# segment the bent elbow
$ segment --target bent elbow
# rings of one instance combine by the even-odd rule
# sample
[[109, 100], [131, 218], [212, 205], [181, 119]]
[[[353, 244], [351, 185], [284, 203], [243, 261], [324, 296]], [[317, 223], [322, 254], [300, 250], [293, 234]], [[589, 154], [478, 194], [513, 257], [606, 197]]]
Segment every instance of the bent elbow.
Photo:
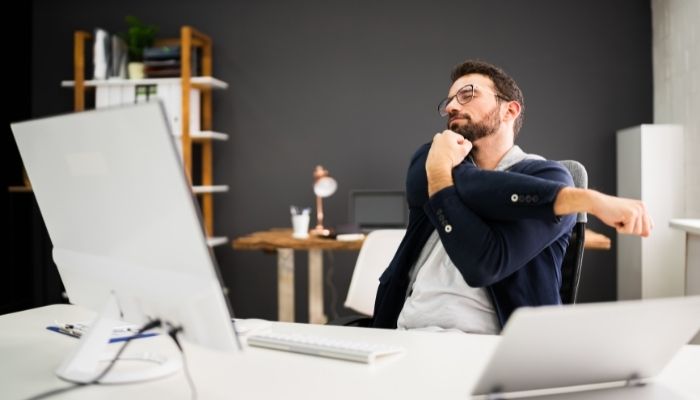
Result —
[[492, 283], [490, 279], [486, 279], [485, 277], [481, 276], [470, 276], [469, 278], [465, 278], [465, 281], [470, 287], [475, 288], [481, 288], [489, 286]]
[[494, 283], [494, 277], [490, 274], [480, 267], [471, 266], [466, 268], [458, 268], [463, 278], [467, 285], [473, 288], [482, 288], [490, 285]]

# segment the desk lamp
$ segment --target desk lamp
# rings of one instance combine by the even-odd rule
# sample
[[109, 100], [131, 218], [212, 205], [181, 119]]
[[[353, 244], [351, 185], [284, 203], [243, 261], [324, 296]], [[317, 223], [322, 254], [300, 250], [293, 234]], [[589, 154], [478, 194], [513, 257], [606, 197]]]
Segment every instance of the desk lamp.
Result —
[[317, 165], [313, 173], [314, 181], [313, 189], [316, 196], [317, 226], [309, 232], [313, 235], [328, 237], [331, 233], [329, 229], [324, 228], [323, 223], [324, 214], [323, 213], [322, 198], [328, 197], [335, 193], [337, 186], [336, 180], [329, 176], [329, 172], [320, 165]]

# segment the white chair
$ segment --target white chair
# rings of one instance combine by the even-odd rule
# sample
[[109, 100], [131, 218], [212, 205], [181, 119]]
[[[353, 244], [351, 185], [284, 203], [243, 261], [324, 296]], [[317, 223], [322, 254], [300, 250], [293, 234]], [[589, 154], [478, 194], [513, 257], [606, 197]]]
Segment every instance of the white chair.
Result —
[[384, 230], [376, 230], [369, 233], [364, 242], [357, 259], [346, 299], [344, 305], [349, 308], [366, 316], [372, 316], [380, 276], [389, 265], [394, 256], [405, 233], [406, 229], [386, 229]]

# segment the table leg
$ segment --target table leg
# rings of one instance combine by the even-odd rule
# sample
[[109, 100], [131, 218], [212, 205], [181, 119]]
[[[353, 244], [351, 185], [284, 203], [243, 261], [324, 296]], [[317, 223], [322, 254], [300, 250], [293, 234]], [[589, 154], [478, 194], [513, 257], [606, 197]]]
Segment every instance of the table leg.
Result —
[[294, 253], [293, 249], [282, 248], [277, 250], [278, 272], [278, 317], [279, 321], [290, 322], [294, 322]]
[[327, 322], [327, 318], [324, 313], [323, 290], [323, 254], [321, 249], [310, 249], [308, 257], [309, 268], [308, 272], [309, 282], [309, 319], [310, 323], [320, 324], [324, 324]]

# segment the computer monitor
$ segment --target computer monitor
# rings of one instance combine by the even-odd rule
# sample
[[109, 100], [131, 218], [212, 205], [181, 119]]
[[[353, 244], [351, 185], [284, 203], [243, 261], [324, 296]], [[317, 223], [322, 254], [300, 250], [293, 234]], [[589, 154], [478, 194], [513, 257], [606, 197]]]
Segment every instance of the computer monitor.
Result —
[[[53, 256], [71, 303], [87, 307], [99, 313], [76, 353], [56, 371], [62, 378], [83, 383], [94, 378], [98, 361], [95, 354], [107, 343], [107, 337], [94, 337], [111, 333], [108, 321], [120, 318], [127, 322], [141, 324], [156, 318], [174, 326], [182, 326], [185, 339], [216, 350], [233, 351], [237, 348], [228, 301], [222, 290], [217, 264], [207, 243], [198, 206], [188, 181], [162, 105], [158, 102], [102, 109], [32, 120], [11, 125], [18, 148], [53, 245]], [[160, 375], [151, 371], [140, 377], [122, 378], [128, 381]], [[164, 363], [162, 375], [174, 372], [173, 364]], [[115, 382], [119, 377], [110, 373]]]
[[400, 190], [354, 190], [350, 192], [349, 209], [349, 217], [351, 222], [363, 231], [369, 231], [377, 229], [398, 229], [407, 227], [408, 213], [405, 193]]

